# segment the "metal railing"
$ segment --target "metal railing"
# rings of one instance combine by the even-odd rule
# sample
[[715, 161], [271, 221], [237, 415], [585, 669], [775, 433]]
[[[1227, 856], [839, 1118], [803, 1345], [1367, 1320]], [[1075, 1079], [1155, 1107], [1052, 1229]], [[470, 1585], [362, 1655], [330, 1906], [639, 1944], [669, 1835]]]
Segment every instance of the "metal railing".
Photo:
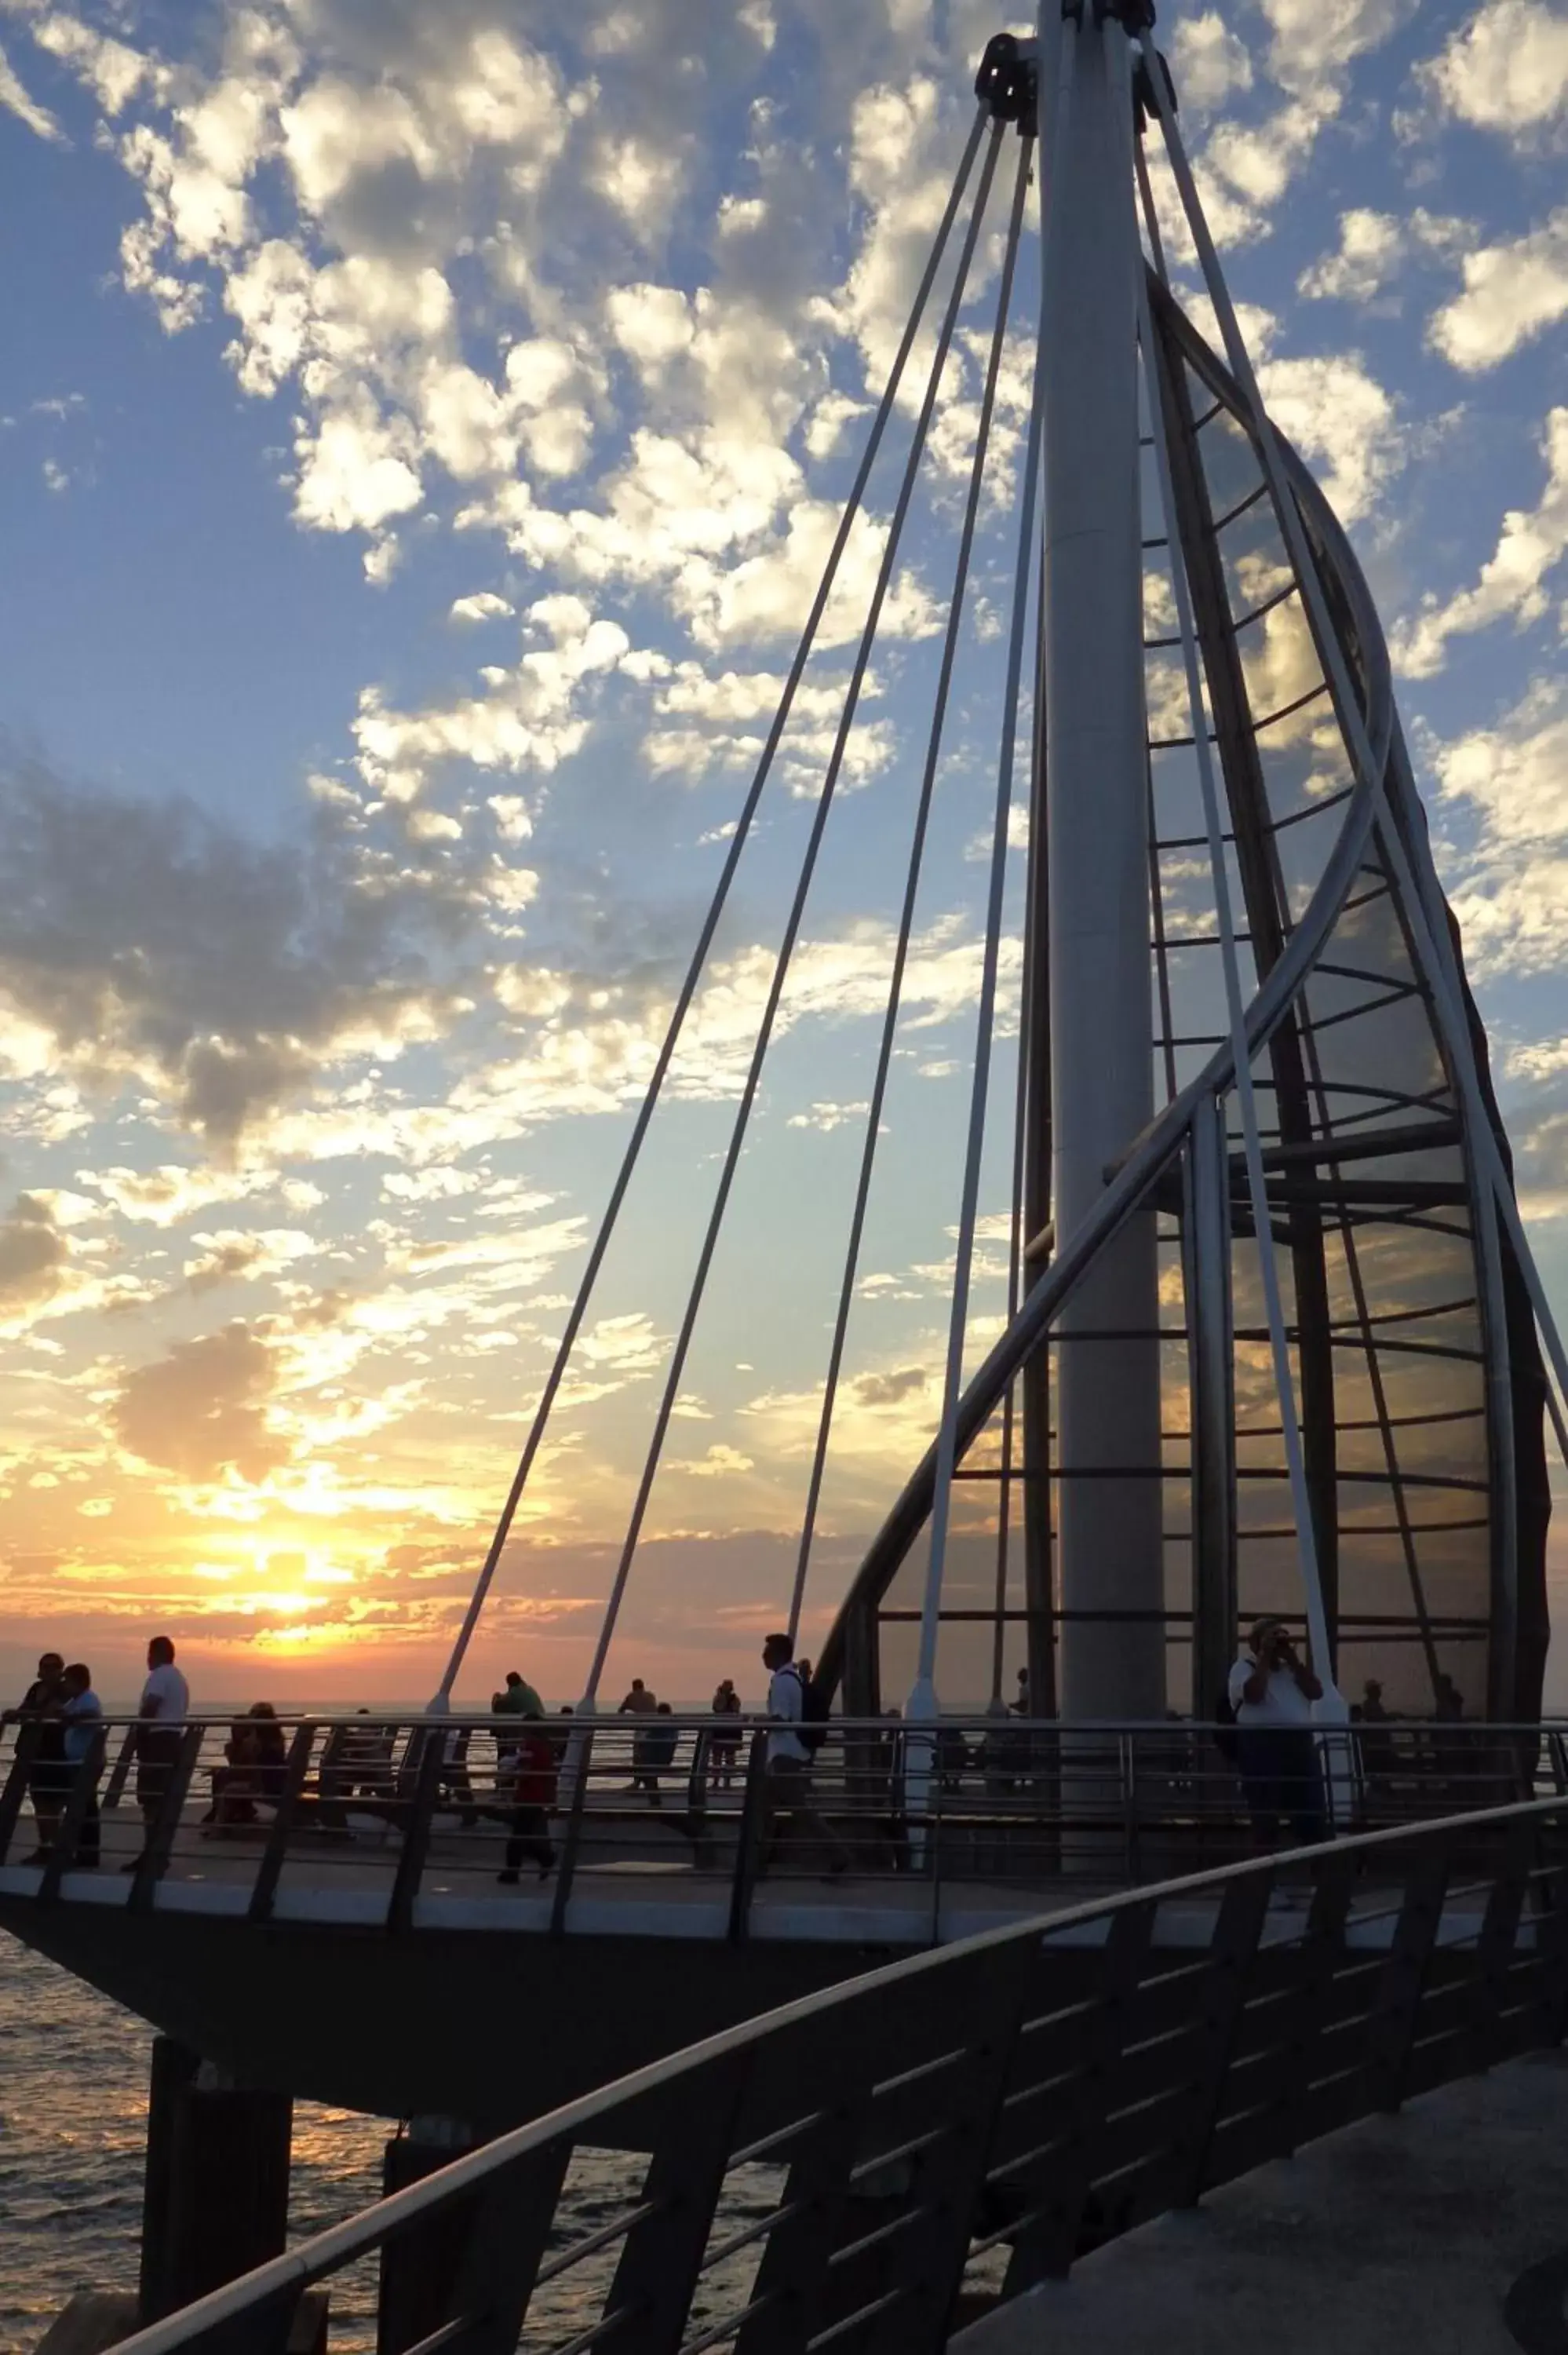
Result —
[[[974, 2296], [1012, 2297], [1111, 2237], [1354, 2119], [1563, 2036], [1568, 2006], [1568, 1799], [1551, 1799], [1349, 1839], [1301, 1853], [1287, 1871], [1267, 1858], [1123, 1894], [907, 1959], [724, 2033], [493, 2142], [126, 2342], [126, 2355], [281, 2350], [300, 2294], [353, 2262], [434, 2225], [450, 2264], [429, 2328], [400, 2354], [582, 2355], [601, 2346], [767, 2355], [831, 2347], [935, 2351]], [[648, 2164], [587, 2232], [564, 2211], [561, 2190], [574, 2152], [607, 2146], [649, 2151]], [[1174, 1950], [1164, 1930], [1176, 1912], [1203, 1934]]]
[[[902, 1900], [901, 1914], [924, 1912], [936, 1940], [944, 1891], [985, 1891], [1022, 1909], [1034, 1892], [1134, 1884], [1248, 1856], [1291, 1835], [1290, 1822], [1260, 1820], [1256, 1792], [1239, 1767], [1234, 1730], [1175, 1721], [1150, 1726], [1074, 1726], [1008, 1717], [947, 1718], [933, 1732], [889, 1720], [832, 1720], [803, 1770], [780, 1775], [769, 1757], [777, 1734], [753, 1719], [547, 1719], [551, 1770], [517, 1784], [517, 1719], [355, 1717], [196, 1719], [153, 1749], [136, 1721], [107, 1719], [93, 1753], [74, 1766], [59, 1760], [47, 1723], [11, 1721], [0, 1729], [0, 1861], [36, 1863], [39, 1902], [72, 1897], [94, 1852], [129, 1876], [131, 1908], [150, 1908], [161, 1881], [186, 1877], [238, 1887], [250, 1919], [265, 1921], [302, 1891], [335, 1892], [355, 1918], [408, 1931], [420, 1898], [499, 1894], [498, 1881], [549, 1901], [518, 1910], [519, 1925], [565, 1934], [575, 1896], [711, 1897], [730, 1940], [767, 1934], [770, 1898], [847, 1877], [860, 1897]], [[1351, 1834], [1568, 1790], [1568, 1747], [1561, 1726], [1513, 1728], [1410, 1721], [1323, 1734], [1293, 1826]], [[35, 1845], [18, 1857], [30, 1814]]]

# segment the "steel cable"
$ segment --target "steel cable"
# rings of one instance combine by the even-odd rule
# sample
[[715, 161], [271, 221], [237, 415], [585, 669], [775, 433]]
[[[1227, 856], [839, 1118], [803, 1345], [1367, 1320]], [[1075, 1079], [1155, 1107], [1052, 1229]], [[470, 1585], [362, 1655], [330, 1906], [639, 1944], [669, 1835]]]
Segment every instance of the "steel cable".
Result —
[[788, 1620], [792, 1642], [798, 1632], [868, 1204], [936, 779], [983, 483], [1034, 141], [1022, 136], [998, 299], [941, 659], [906, 871], [906, 884], [877, 1060], [868, 1108], [865, 1137], [849, 1234]]
[[906, 519], [992, 184], [1004, 123], [994, 124], [900, 487], [838, 727], [727, 1150], [654, 1425], [584, 1695], [585, 1710], [595, 1700], [620, 1608], [738, 1161], [842, 762], [853, 729], [874, 634], [896, 559]]
[[[957, 1444], [957, 1425], [967, 1329], [969, 1285], [984, 1138], [1018, 720], [1041, 457], [1045, 378], [1044, 337], [1037, 340], [1021, 507], [997, 780], [986, 932], [977, 1024], [977, 1039], [958, 1241], [916, 1684], [910, 1705], [911, 1717], [935, 1716], [934, 1669]], [[1072, 68], [1064, 63], [1055, 141], [1058, 155], [1066, 155]], [[1048, 266], [1043, 218], [1042, 287]]]
[[978, 110], [819, 585], [710, 904], [535, 1412], [518, 1466], [433, 1706], [446, 1706], [484, 1604], [542, 1440], [704, 968], [862, 501], [986, 126], [987, 109]]

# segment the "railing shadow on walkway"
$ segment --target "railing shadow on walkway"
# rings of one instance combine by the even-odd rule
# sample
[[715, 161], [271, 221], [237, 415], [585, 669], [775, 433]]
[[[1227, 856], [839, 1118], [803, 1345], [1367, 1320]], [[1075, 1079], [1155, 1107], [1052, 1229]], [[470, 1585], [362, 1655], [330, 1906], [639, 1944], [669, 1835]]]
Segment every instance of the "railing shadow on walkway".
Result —
[[[827, 2348], [916, 2355], [943, 2347], [968, 2282], [1012, 2297], [1105, 2241], [1355, 2119], [1563, 2037], [1568, 2007], [1568, 1799], [1549, 1799], [1383, 1832], [1139, 1890], [913, 1957], [730, 2030], [507, 2135], [127, 2341], [126, 2355], [273, 2355], [303, 2289], [435, 2221], [462, 2249], [437, 2324], [401, 2355], [507, 2355], [514, 2347], [572, 2355], [605, 2345], [691, 2355], [717, 2345], [757, 2355]], [[590, 2232], [567, 2223], [558, 2203], [572, 2154], [609, 2142], [651, 2153], [644, 2176]], [[1161, 1928], [1172, 1912], [1207, 1925], [1198, 1945], [1175, 1947]]]

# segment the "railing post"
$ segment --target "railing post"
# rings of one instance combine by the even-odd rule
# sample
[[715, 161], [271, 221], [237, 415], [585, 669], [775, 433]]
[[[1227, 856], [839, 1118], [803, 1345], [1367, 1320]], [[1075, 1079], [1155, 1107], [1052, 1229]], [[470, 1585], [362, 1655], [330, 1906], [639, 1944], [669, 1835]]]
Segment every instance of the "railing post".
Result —
[[31, 1718], [19, 1723], [11, 1764], [0, 1801], [0, 1865], [5, 1863], [27, 1791], [29, 1772], [41, 1735], [41, 1723]]
[[283, 1787], [260, 1863], [248, 1910], [248, 1919], [255, 1923], [270, 1919], [301, 1796], [308, 1774], [317, 1726], [309, 1721], [297, 1727], [286, 1760]]
[[127, 1911], [137, 1913], [152, 1911], [156, 1885], [166, 1869], [207, 1729], [200, 1723], [185, 1727], [177, 1753], [151, 1823], [145, 1826], [144, 1846], [134, 1865], [127, 1902]]
[[1555, 1791], [1558, 1796], [1568, 1795], [1568, 1753], [1565, 1753], [1563, 1736], [1561, 1731], [1553, 1729], [1547, 1736], [1547, 1748]]
[[625, 2342], [641, 2355], [676, 2355], [736, 2137], [736, 2125], [752, 2063], [752, 2050], [743, 2046], [702, 2067], [688, 2088], [688, 2098], [671, 2107], [667, 2129], [654, 2148], [641, 2201], [650, 2211], [634, 2222], [626, 2235], [602, 2313], [628, 2312], [633, 2322]]
[[1470, 2068], [1477, 2073], [1520, 2050], [1520, 2032], [1517, 2021], [1505, 2031], [1501, 2019], [1507, 1998], [1509, 1968], [1519, 1951], [1519, 1933], [1529, 1891], [1531, 1870], [1535, 1849], [1536, 1825], [1526, 1818], [1507, 1825], [1502, 1857], [1492, 1883], [1475, 1956], [1475, 1968], [1468, 2006], [1471, 2023]]
[[[386, 2326], [378, 2336], [378, 2355], [387, 2355], [453, 2322], [466, 2325], [453, 2342], [467, 2355], [514, 2355], [539, 2267], [555, 2224], [557, 2202], [572, 2151], [570, 2139], [563, 2137], [508, 2164], [461, 2203], [453, 2261], [434, 2298], [426, 2294], [418, 2330], [396, 2335]], [[397, 2244], [388, 2244], [395, 2260]]]
[[693, 1845], [697, 1864], [704, 1865], [711, 1860], [711, 1845], [707, 1827], [707, 1782], [710, 1749], [710, 1729], [702, 1725], [694, 1733], [692, 1761], [688, 1776], [685, 1832]]
[[1134, 1735], [1125, 1731], [1118, 1734], [1118, 1760], [1122, 1796], [1124, 1844], [1124, 1877], [1127, 1886], [1136, 1885], [1138, 1879], [1138, 1852], [1137, 1789]]
[[87, 1753], [77, 1766], [64, 1809], [58, 1821], [49, 1856], [44, 1868], [37, 1896], [38, 1903], [52, 1903], [58, 1900], [64, 1872], [74, 1865], [77, 1846], [95, 1796], [97, 1784], [101, 1774], [106, 1753], [106, 1735], [101, 1728], [94, 1732]]
[[1538, 1888], [1534, 1906], [1534, 1936], [1544, 1959], [1543, 2026], [1542, 2044], [1550, 2048], [1561, 2044], [1568, 2031], [1568, 1847], [1562, 1813], [1536, 1817]]
[[759, 1867], [768, 1811], [767, 1772], [768, 1734], [761, 1728], [753, 1734], [748, 1753], [739, 1824], [727, 1936], [730, 1944], [743, 1944], [747, 1934], [753, 1891]]
[[1451, 1834], [1428, 1835], [1421, 1839], [1405, 1882], [1388, 1960], [1380, 1977], [1377, 1998], [1368, 2026], [1368, 2075], [1372, 2105], [1390, 2114], [1398, 2111], [1404, 2094], [1407, 2070], [1432, 1954], [1436, 1944], [1450, 1871]]
[[1173, 2205], [1195, 2206], [1206, 2190], [1207, 2169], [1217, 2119], [1274, 1883], [1273, 1872], [1260, 1870], [1240, 1875], [1227, 1883], [1215, 1923], [1204, 1986], [1204, 2008], [1198, 2032], [1198, 2051], [1188, 2111], [1171, 2151]]
[[409, 1811], [387, 1909], [386, 1926], [390, 1933], [402, 1934], [412, 1927], [413, 1912], [431, 1838], [432, 1822], [443, 1760], [444, 1731], [438, 1723], [426, 1731], [418, 1759], [409, 1802]]
[[565, 1767], [570, 1782], [565, 1835], [557, 1861], [549, 1931], [552, 1939], [564, 1936], [567, 1906], [570, 1899], [580, 1848], [584, 1814], [589, 1785], [595, 1726], [586, 1720], [575, 1725], [568, 1740]]
[[940, 2355], [948, 2343], [952, 2315], [969, 2252], [980, 2191], [995, 2143], [1004, 2089], [1012, 2068], [1026, 2002], [1037, 1987], [1038, 1950], [1029, 1941], [1012, 1940], [996, 1948], [961, 1974], [957, 2010], [968, 2048], [959, 2080], [948, 2096], [959, 2112], [941, 2137], [918, 2160], [913, 2193], [924, 2213], [903, 2261], [914, 2275], [906, 2294], [874, 2321], [869, 2333], [848, 2340], [871, 2355]]
[[872, 2089], [871, 2058], [865, 2040], [849, 2038], [830, 2079], [810, 2088], [813, 2099], [821, 2093], [821, 2106], [791, 2140], [788, 2171], [779, 2200], [781, 2220], [768, 2235], [749, 2301], [753, 2308], [736, 2333], [734, 2355], [793, 2355], [810, 2343], [822, 2326], [831, 2258], [841, 2242], [852, 2172], [859, 2158]]
[[[1278, 2153], [1292, 2153], [1302, 2140], [1311, 2138], [1300, 2130], [1308, 2093], [1312, 2057], [1322, 2026], [1336, 1965], [1344, 1951], [1345, 1926], [1352, 1894], [1355, 1854], [1341, 1848], [1328, 1849], [1314, 1860], [1311, 1905], [1298, 1947], [1298, 1973], [1296, 1987], [1283, 1998], [1281, 2041], [1286, 2048], [1286, 2078], [1279, 2105], [1282, 2123]], [[1282, 1955], [1288, 1950], [1281, 1945], [1269, 1950]]]
[[122, 1742], [101, 1803], [101, 1811], [105, 1814], [116, 1811], [120, 1806], [137, 1753], [139, 1724], [132, 1723], [124, 1728]]
[[1063, 2132], [1036, 2169], [1021, 2171], [1025, 2200], [1035, 2211], [1033, 2221], [1014, 2243], [1004, 2282], [1002, 2297], [1011, 2298], [1045, 2279], [1065, 2276], [1074, 2260], [1110, 2097], [1150, 1945], [1157, 1907], [1151, 1902], [1120, 1907], [1112, 1916], [1098, 1987], [1099, 2000], [1083, 2026], [1081, 2063], [1060, 2094]]

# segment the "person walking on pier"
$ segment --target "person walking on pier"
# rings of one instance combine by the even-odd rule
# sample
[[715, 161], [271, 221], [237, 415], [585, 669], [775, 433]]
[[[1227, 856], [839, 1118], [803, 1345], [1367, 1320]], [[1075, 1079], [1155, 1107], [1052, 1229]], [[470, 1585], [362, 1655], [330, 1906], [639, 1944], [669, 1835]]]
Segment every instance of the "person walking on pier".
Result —
[[[64, 1754], [72, 1778], [79, 1771], [100, 1737], [102, 1712], [101, 1701], [93, 1690], [90, 1668], [80, 1662], [68, 1665], [63, 1671], [61, 1711]], [[78, 1870], [95, 1870], [101, 1862], [101, 1818], [95, 1774], [70, 1866]]]
[[1328, 1838], [1327, 1822], [1316, 1742], [1310, 1729], [1312, 1703], [1322, 1696], [1321, 1681], [1297, 1654], [1285, 1624], [1266, 1618], [1256, 1623], [1230, 1672], [1227, 1692], [1236, 1718], [1238, 1743], [1237, 1763], [1255, 1836], [1262, 1846], [1272, 1848], [1287, 1824], [1301, 1843], [1309, 1845]]
[[38, 1865], [47, 1862], [69, 1781], [59, 1714], [63, 1697], [62, 1680], [65, 1665], [61, 1654], [48, 1651], [38, 1658], [37, 1677], [22, 1700], [17, 1714], [24, 1721], [40, 1721], [37, 1743], [26, 1779], [34, 1812], [37, 1845], [26, 1862]]
[[779, 1727], [768, 1737], [764, 1806], [758, 1849], [758, 1876], [766, 1873], [779, 1842], [778, 1823], [780, 1816], [789, 1816], [792, 1839], [814, 1839], [828, 1854], [830, 1872], [836, 1877], [845, 1871], [849, 1859], [847, 1849], [810, 1802], [810, 1775], [814, 1746], [801, 1730], [806, 1720], [806, 1683], [794, 1659], [792, 1640], [787, 1634], [776, 1633], [767, 1637], [761, 1657], [769, 1672], [768, 1714]]
[[[171, 1638], [160, 1635], [150, 1641], [146, 1656], [148, 1671], [139, 1707], [137, 1800], [149, 1838], [162, 1801], [178, 1762], [180, 1747], [189, 1707], [189, 1690], [186, 1678], [175, 1664], [175, 1647]], [[134, 1872], [141, 1859], [130, 1859], [122, 1870]]]

